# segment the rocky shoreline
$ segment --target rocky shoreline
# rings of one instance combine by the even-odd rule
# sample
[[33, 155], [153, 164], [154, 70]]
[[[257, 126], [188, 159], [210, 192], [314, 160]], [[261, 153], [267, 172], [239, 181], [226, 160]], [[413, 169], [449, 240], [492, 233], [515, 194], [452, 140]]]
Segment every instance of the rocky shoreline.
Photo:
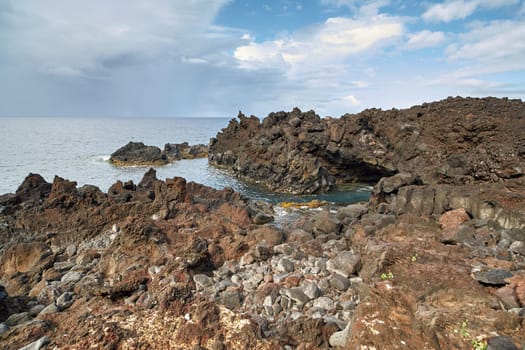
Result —
[[493, 98], [463, 98], [457, 97], [400, 110], [388, 110], [368, 109], [354, 115], [346, 114], [339, 118], [321, 118], [312, 111], [302, 112], [297, 108], [290, 112], [270, 113], [262, 122], [255, 116], [247, 117], [241, 113], [209, 143], [209, 163], [229, 170], [234, 174], [248, 181], [259, 182], [274, 191], [300, 194], [330, 191], [336, 183], [369, 182], [376, 183], [379, 179], [403, 172], [412, 174], [423, 184], [445, 183], [454, 184], [493, 182], [524, 176], [525, 167], [525, 120], [524, 113], [525, 105], [522, 101]]
[[233, 121], [210, 144], [209, 161], [249, 179], [267, 180], [266, 186], [276, 189], [288, 187], [299, 193], [326, 190], [338, 182], [376, 181], [370, 201], [338, 207], [328, 205], [308, 210], [287, 208], [291, 220], [274, 220], [277, 214], [269, 204], [252, 201], [229, 189], [216, 190], [178, 178], [159, 180], [151, 169], [138, 184], [118, 181], [105, 193], [89, 185], [77, 188], [76, 183], [57, 177], [49, 184], [40, 175], [30, 174], [15, 193], [0, 197], [0, 348], [57, 349], [109, 348], [114, 349], [447, 349], [525, 349], [525, 179], [523, 175], [525, 110], [523, 102], [501, 99], [463, 99], [455, 98], [399, 111], [370, 110], [336, 119], [320, 119], [312, 112], [276, 113], [261, 122], [253, 117]]
[[155, 146], [148, 146], [141, 142], [130, 142], [112, 153], [109, 160], [110, 163], [116, 166], [150, 166], [165, 165], [183, 159], [187, 159], [204, 158], [208, 156], [207, 146], [202, 144], [196, 145], [190, 145], [186, 142], [178, 144], [173, 144], [169, 143], [165, 145], [163, 150]]

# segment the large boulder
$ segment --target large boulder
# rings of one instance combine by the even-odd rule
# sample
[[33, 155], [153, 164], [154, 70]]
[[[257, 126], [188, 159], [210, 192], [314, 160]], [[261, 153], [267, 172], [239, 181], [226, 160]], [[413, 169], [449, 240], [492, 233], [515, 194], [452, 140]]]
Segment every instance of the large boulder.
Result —
[[141, 142], [129, 142], [128, 144], [118, 149], [118, 150], [111, 154], [110, 163], [119, 166], [127, 166], [136, 165], [140, 166], [163, 165], [168, 163], [167, 157], [162, 153], [161, 149], [155, 146], [148, 146]]

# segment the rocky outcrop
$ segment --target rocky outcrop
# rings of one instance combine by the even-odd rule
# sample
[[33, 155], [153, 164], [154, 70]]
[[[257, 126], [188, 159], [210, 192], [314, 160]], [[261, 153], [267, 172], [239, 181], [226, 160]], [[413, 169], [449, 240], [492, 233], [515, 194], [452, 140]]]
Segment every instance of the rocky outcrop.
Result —
[[[321, 200], [304, 205], [285, 204], [289, 216], [277, 216], [269, 205], [248, 200], [230, 189], [216, 190], [178, 178], [159, 180], [151, 168], [139, 183], [117, 181], [106, 193], [89, 184], [78, 188], [76, 183], [56, 176], [51, 184], [31, 173], [14, 194], [0, 196], [0, 348], [29, 348], [77, 349], [92, 348], [269, 349], [441, 349], [524, 348], [525, 342], [525, 179], [520, 173], [525, 154], [519, 152], [522, 129], [510, 131], [510, 123], [521, 126], [523, 103], [496, 99], [453, 99], [400, 111], [366, 111], [356, 116], [322, 120], [310, 112], [277, 113], [264, 122], [242, 116], [239, 122], [233, 122], [210, 144], [210, 160], [243, 170], [245, 177], [264, 175], [299, 191], [329, 188], [336, 181], [351, 181], [367, 169], [376, 182], [369, 202], [333, 208]], [[462, 118], [456, 136], [438, 134], [424, 123], [438, 123], [423, 115], [446, 115], [448, 125], [467, 109], [473, 114]], [[288, 168], [281, 156], [293, 145], [299, 149], [288, 158], [305, 168]], [[239, 151], [243, 147], [265, 161], [256, 163]], [[393, 128], [405, 118], [418, 127]], [[344, 176], [342, 158], [361, 169], [347, 168]], [[473, 159], [485, 161], [486, 167], [471, 167]], [[490, 147], [508, 151], [499, 154], [481, 151]], [[326, 153], [339, 154], [328, 163]], [[265, 147], [274, 160], [258, 147], [266, 142]], [[406, 156], [414, 144], [422, 146]], [[276, 149], [268, 140], [272, 131]], [[450, 161], [458, 157], [465, 166]], [[466, 138], [467, 130], [479, 132]], [[460, 133], [464, 141], [453, 142]], [[502, 118], [493, 115], [499, 107]], [[332, 122], [340, 126], [326, 129]], [[434, 125], [442, 133], [447, 128]], [[306, 168], [320, 171], [303, 173]], [[378, 115], [393, 117], [384, 121]]]
[[454, 184], [494, 182], [523, 176], [525, 169], [525, 105], [522, 101], [492, 98], [461, 98], [457, 97], [400, 110], [395, 109], [386, 111], [369, 109], [355, 115], [347, 114], [338, 119], [330, 118], [322, 119], [312, 111], [302, 113], [298, 108], [288, 113], [282, 112], [269, 114], [262, 122], [256, 117], [246, 117], [242, 113], [210, 141], [209, 157], [210, 163], [230, 170], [239, 177], [261, 183], [274, 191], [294, 193], [308, 193], [328, 191], [337, 183], [356, 182], [377, 182], [380, 178], [398, 173], [409, 173], [424, 184], [441, 183]]
[[[33, 344], [47, 344], [54, 349], [119, 348], [243, 349], [248, 348], [273, 349], [290, 347], [304, 349], [372, 349], [471, 349], [473, 342], [524, 346], [525, 264], [524, 238], [520, 229], [503, 227], [497, 215], [477, 217], [476, 201], [449, 199], [466, 205], [432, 206], [432, 213], [417, 208], [414, 195], [395, 213], [394, 196], [403, 196], [403, 188], [421, 189], [405, 175], [378, 185], [385, 200], [377, 205], [375, 194], [371, 202], [318, 210], [291, 208], [291, 219], [269, 224], [272, 212], [266, 204], [251, 202], [230, 189], [219, 191], [178, 178], [158, 180], [151, 169], [138, 184], [117, 182], [105, 193], [92, 186], [76, 187], [75, 183], [58, 177], [50, 185], [30, 174], [14, 195], [0, 199], [5, 209], [0, 215], [0, 347], [17, 348]], [[521, 212], [525, 198], [511, 194], [498, 202], [502, 210]], [[476, 197], [480, 201], [496, 194], [488, 187]]]
[[166, 144], [163, 150], [155, 146], [148, 146], [141, 142], [130, 142], [116, 151], [111, 156], [109, 161], [114, 165], [119, 166], [147, 166], [164, 165], [182, 159], [187, 159], [204, 158], [208, 154], [206, 145], [189, 145], [187, 142], [179, 144]]

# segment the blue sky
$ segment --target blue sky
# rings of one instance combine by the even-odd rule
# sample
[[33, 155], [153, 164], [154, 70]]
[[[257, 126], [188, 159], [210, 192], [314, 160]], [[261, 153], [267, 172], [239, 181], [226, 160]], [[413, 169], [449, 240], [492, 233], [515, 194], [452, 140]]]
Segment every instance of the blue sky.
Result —
[[313, 109], [321, 115], [339, 116], [347, 112], [357, 112], [367, 107], [400, 108], [453, 96], [503, 96], [522, 99], [525, 95], [525, 0], [457, 0], [416, 2], [399, 0], [295, 0], [251, 1], [245, 0], [90, 0], [0, 0], [0, 116], [209, 116], [232, 117], [240, 110], [263, 117], [271, 111], [290, 110], [296, 105], [304, 110]]

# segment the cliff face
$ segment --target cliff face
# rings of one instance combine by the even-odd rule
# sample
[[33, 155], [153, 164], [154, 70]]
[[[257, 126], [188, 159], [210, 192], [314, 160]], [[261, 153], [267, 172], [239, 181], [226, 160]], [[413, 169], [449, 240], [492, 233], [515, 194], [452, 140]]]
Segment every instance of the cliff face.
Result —
[[322, 119], [312, 111], [304, 113], [297, 109], [290, 112], [272, 113], [261, 122], [255, 117], [249, 117], [239, 114], [239, 121], [234, 120], [210, 142], [209, 159], [211, 164], [228, 169], [241, 178], [259, 182], [277, 192], [308, 193], [329, 191], [336, 183], [357, 182], [376, 182], [382, 177], [404, 172], [414, 174], [422, 184], [447, 183], [453, 184], [491, 182], [522, 176], [525, 170], [525, 104], [518, 100], [490, 98], [450, 98], [445, 100], [401, 110], [385, 111], [370, 109], [354, 115], [347, 114], [338, 119], [330, 118]]

